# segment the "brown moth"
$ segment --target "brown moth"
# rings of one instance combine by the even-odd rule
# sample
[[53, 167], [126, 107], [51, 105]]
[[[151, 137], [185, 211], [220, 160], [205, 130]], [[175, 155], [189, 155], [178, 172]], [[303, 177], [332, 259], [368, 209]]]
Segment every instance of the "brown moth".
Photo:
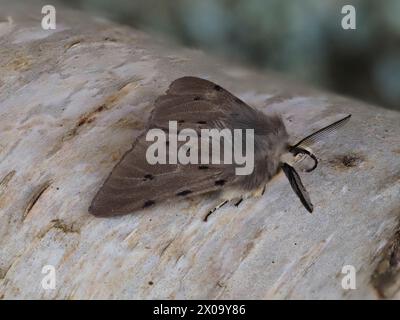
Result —
[[[172, 82], [166, 93], [158, 98], [148, 123], [147, 130], [138, 137], [131, 148], [114, 168], [92, 201], [89, 212], [96, 216], [107, 217], [131, 213], [169, 200], [175, 200], [213, 192], [221, 192], [221, 198], [225, 200], [218, 208], [230, 200], [239, 200], [254, 195], [262, 195], [267, 182], [282, 169], [289, 181], [292, 188], [308, 211], [312, 213], [313, 207], [310, 198], [298, 174], [292, 165], [297, 154], [305, 154], [314, 160], [314, 166], [307, 171], [312, 171], [317, 165], [317, 159], [305, 146], [335, 130], [349, 119], [350, 115], [308, 136], [293, 146], [288, 144], [289, 137], [282, 119], [276, 115], [267, 115], [251, 107], [215, 83], [195, 77], [182, 77]], [[190, 128], [199, 132], [202, 128], [254, 129], [254, 169], [250, 175], [235, 175], [235, 164], [159, 164], [155, 165], [149, 164], [146, 158], [146, 151], [153, 142], [146, 141], [146, 132], [155, 127], [166, 131], [170, 120], [177, 121], [179, 128]]]

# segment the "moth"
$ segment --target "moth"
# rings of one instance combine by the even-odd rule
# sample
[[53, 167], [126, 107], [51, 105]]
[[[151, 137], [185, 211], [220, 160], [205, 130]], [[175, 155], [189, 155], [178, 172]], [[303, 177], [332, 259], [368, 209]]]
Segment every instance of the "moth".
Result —
[[[189, 197], [217, 192], [223, 201], [217, 208], [231, 200], [235, 200], [237, 205], [246, 198], [263, 194], [265, 187], [270, 180], [282, 170], [286, 176], [293, 190], [308, 211], [313, 212], [313, 206], [310, 197], [293, 165], [299, 156], [309, 157], [313, 162], [313, 166], [305, 171], [311, 172], [317, 167], [318, 161], [316, 157], [307, 146], [329, 133], [334, 131], [348, 121], [351, 114], [311, 134], [293, 145], [289, 145], [289, 137], [282, 119], [279, 115], [268, 115], [251, 107], [220, 86], [210, 81], [195, 77], [186, 76], [173, 81], [164, 95], [158, 97], [147, 125], [147, 129], [136, 139], [131, 148], [122, 158], [109, 175], [93, 199], [89, 209], [90, 213], [96, 216], [107, 217], [126, 214], [159, 204], [164, 201], [175, 201]], [[145, 154], [151, 143], [146, 140], [146, 132], [153, 128], [167, 130], [169, 121], [176, 121], [179, 126], [193, 129], [199, 133], [203, 128], [254, 129], [254, 169], [250, 175], [236, 175], [234, 164], [158, 164], [149, 164]]]

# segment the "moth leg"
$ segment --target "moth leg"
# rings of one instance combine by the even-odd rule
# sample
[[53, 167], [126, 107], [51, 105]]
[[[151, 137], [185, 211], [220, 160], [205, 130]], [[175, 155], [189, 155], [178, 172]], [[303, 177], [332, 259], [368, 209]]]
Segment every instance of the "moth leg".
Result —
[[228, 203], [228, 200], [226, 200], [224, 201], [219, 204], [214, 208], [208, 212], [206, 216], [204, 217], [205, 218], [202, 220], [206, 222], [209, 216], [217, 210], [223, 206], [227, 203]]
[[238, 201], [236, 201], [234, 205], [237, 207], [238, 207], [243, 200], [243, 199], [241, 196]]
[[266, 188], [265, 184], [264, 186], [261, 187], [253, 191], [252, 194], [253, 197], [262, 197], [260, 196], [264, 195]]
[[235, 199], [237, 201], [233, 203], [237, 207], [241, 204], [244, 199], [250, 197], [262, 197], [260, 196], [264, 195], [266, 189], [266, 185], [265, 184], [262, 188], [256, 189], [253, 193], [245, 195], [244, 197], [242, 196]]

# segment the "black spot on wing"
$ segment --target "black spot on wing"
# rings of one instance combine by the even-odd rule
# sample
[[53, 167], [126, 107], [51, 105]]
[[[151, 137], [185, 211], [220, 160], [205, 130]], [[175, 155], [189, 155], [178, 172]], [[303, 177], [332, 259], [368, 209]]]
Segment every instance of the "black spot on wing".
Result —
[[178, 196], [185, 196], [192, 193], [192, 191], [190, 190], [186, 190], [182, 191], [176, 194]]
[[216, 186], [223, 186], [224, 185], [226, 181], [222, 179], [220, 180], [216, 180], [215, 183]]
[[149, 180], [153, 180], [154, 178], [154, 176], [150, 174], [147, 174], [145, 175], [143, 180], [145, 181]]
[[200, 165], [199, 164], [198, 169], [203, 170], [209, 169], [209, 167], [205, 165]]
[[148, 200], [144, 203], [143, 208], [146, 208], [151, 206], [155, 204], [155, 201], [151, 200]]

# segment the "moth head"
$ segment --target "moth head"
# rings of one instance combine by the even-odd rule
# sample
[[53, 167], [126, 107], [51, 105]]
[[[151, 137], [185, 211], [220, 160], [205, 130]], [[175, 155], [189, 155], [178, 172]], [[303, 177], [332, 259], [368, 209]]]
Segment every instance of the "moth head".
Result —
[[283, 153], [280, 158], [280, 162], [281, 164], [286, 163], [292, 166], [294, 165], [296, 161], [296, 157], [289, 151], [287, 151]]
[[307, 146], [322, 139], [327, 136], [337, 131], [341, 127], [348, 122], [352, 115], [349, 114], [330, 124], [314, 132], [302, 139], [294, 145], [287, 145], [287, 151], [282, 155], [281, 160], [281, 165], [286, 163], [291, 166], [305, 159], [311, 160], [311, 165], [301, 171], [309, 172], [313, 171], [318, 165], [318, 160], [311, 150]]
[[280, 160], [280, 166], [288, 179], [293, 190], [299, 198], [304, 206], [310, 213], [314, 210], [309, 195], [302, 182], [300, 177], [294, 167], [296, 165], [301, 161], [306, 159], [310, 160], [311, 165], [304, 169], [303, 171], [310, 172], [316, 168], [318, 164], [318, 160], [311, 150], [306, 146], [309, 144], [317, 141], [329, 134], [336, 131], [340, 127], [346, 123], [350, 119], [351, 115], [347, 115], [339, 120], [338, 120], [323, 128], [318, 130], [299, 141], [298, 143], [292, 146], [287, 145], [286, 152], [283, 153]]
[[305, 162], [304, 169], [301, 171], [309, 172], [313, 171], [317, 166], [318, 165], [318, 161], [316, 157], [313, 153], [311, 149], [300, 147], [288, 146], [287, 151], [283, 153], [280, 159], [281, 164], [285, 163], [291, 166], [294, 166], [300, 162], [306, 161]]

